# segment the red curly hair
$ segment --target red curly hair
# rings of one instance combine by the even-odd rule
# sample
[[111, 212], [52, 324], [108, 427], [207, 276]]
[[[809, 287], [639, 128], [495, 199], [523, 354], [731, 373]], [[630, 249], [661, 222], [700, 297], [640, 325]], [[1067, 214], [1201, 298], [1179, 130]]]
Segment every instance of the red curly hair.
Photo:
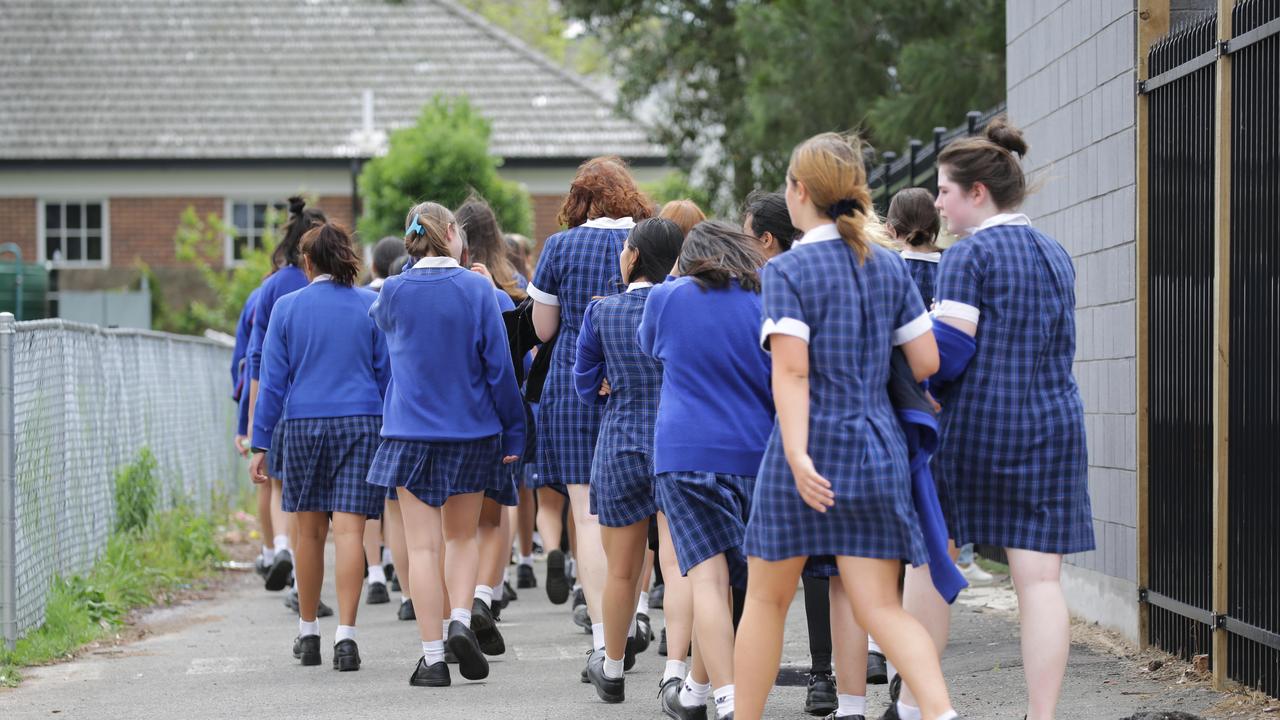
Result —
[[653, 204], [636, 185], [624, 160], [617, 156], [603, 156], [588, 160], [580, 166], [558, 214], [557, 220], [563, 227], [572, 228], [599, 217], [618, 218], [630, 216], [635, 222], [652, 217], [654, 210]]

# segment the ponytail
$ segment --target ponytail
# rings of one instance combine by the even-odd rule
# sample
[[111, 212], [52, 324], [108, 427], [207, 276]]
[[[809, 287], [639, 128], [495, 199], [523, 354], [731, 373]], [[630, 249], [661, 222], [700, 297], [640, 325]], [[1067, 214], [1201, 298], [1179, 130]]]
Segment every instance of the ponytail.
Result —
[[872, 244], [887, 244], [884, 227], [874, 219], [866, 171], [857, 139], [852, 141], [835, 133], [823, 133], [807, 140], [796, 147], [792, 154], [788, 174], [788, 182], [801, 182], [808, 190], [811, 201], [820, 212], [833, 220], [841, 237], [854, 253], [860, 265], [870, 256]]

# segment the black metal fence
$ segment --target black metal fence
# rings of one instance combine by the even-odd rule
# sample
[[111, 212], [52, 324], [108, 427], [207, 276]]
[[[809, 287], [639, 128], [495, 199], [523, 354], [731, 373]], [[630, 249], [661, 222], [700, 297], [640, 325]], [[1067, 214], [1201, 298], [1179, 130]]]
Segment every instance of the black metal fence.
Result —
[[[1219, 43], [1216, 17], [1185, 27], [1151, 47], [1149, 58], [1150, 77], [1140, 88], [1148, 100], [1148, 313], [1149, 581], [1140, 596], [1150, 607], [1149, 642], [1184, 657], [1211, 653], [1213, 632], [1227, 633], [1226, 675], [1275, 696], [1280, 694], [1280, 443], [1280, 328], [1280, 0], [1244, 0], [1233, 9], [1231, 41]], [[1215, 166], [1218, 147], [1216, 65], [1223, 54], [1231, 57], [1229, 293], [1223, 293], [1230, 305], [1227, 482], [1226, 513], [1214, 513], [1214, 412], [1223, 399], [1214, 396], [1214, 345], [1220, 329], [1215, 321]], [[1214, 608], [1214, 532], [1226, 522], [1228, 564], [1216, 581], [1226, 585], [1228, 600], [1225, 612]]]

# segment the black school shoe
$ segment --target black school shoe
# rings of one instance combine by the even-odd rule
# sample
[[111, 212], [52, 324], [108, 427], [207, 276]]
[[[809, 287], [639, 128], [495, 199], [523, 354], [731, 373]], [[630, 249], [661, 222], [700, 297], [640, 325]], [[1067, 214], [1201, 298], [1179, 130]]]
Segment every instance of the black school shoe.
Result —
[[572, 614], [574, 623], [583, 629], [587, 634], [591, 634], [592, 630], [592, 623], [583, 590], [581, 588], [574, 592]]
[[502, 594], [502, 602], [505, 607], [509, 602], [518, 601], [518, 595], [515, 589], [511, 586], [509, 581], [504, 580], [501, 588]]
[[402, 587], [398, 575], [393, 574], [388, 577], [390, 577], [389, 584], [389, 589], [394, 592], [402, 592]]
[[888, 674], [886, 658], [883, 654], [875, 652], [868, 653], [866, 683], [872, 685], [882, 685], [888, 683]]
[[824, 720], [865, 720], [865, 716], [861, 715], [843, 716], [838, 716], [834, 710], [831, 713], [825, 716]]
[[368, 584], [366, 596], [366, 604], [371, 605], [390, 603], [390, 598], [388, 589], [385, 583], [374, 582]]
[[607, 703], [622, 703], [625, 699], [625, 677], [619, 677], [615, 679], [606, 677], [604, 672], [605, 652], [593, 652], [588, 660], [586, 669], [590, 683], [594, 686], [600, 699]]
[[889, 705], [885, 713], [881, 716], [880, 720], [900, 720], [897, 708], [897, 702], [900, 696], [902, 683], [901, 675], [895, 675], [891, 680], [889, 684]]
[[357, 645], [354, 640], [349, 639], [345, 639], [335, 644], [333, 652], [333, 668], [343, 672], [356, 671], [360, 669], [361, 661], [359, 654]]
[[558, 549], [553, 549], [547, 556], [547, 572], [545, 586], [548, 598], [552, 603], [557, 605], [565, 603], [568, 599], [571, 587], [565, 575], [565, 553]]
[[270, 566], [265, 560], [261, 553], [254, 559], [254, 570], [265, 582]]
[[655, 636], [651, 628], [651, 621], [647, 614], [637, 612], [636, 619], [637, 630], [636, 635], [636, 647], [635, 651], [637, 654], [645, 652], [647, 650]]
[[522, 564], [517, 566], [517, 588], [522, 589], [537, 588], [537, 582], [536, 575], [532, 566]]
[[430, 666], [426, 665], [425, 657], [420, 657], [417, 665], [409, 681], [410, 686], [425, 687], [447, 687], [451, 685], [451, 678], [447, 665], [443, 662], [438, 662]]
[[665, 626], [661, 631], [659, 645], [658, 643], [657, 653], [661, 656], [667, 656], [668, 652], [666, 630]]
[[830, 671], [810, 671], [808, 675], [807, 695], [804, 710], [808, 715], [822, 716], [834, 713], [838, 706], [838, 701], [835, 681]]
[[320, 651], [320, 639], [319, 635], [307, 635], [305, 636], [298, 636], [295, 640], [293, 646], [293, 656], [301, 661], [302, 666], [316, 666], [320, 665], [322, 661]]
[[466, 680], [480, 680], [486, 678], [489, 673], [489, 664], [480, 647], [475, 635], [470, 628], [456, 620], [450, 622], [446, 645], [459, 660], [459, 672]]
[[274, 559], [267, 571], [264, 581], [265, 589], [273, 592], [282, 590], [289, 585], [290, 578], [294, 566], [291, 552], [286, 549], [277, 551]]
[[[296, 614], [300, 612], [298, 596], [295, 588], [285, 595], [284, 605], [290, 609]], [[316, 618], [331, 617], [334, 613], [333, 609], [326, 605], [323, 601], [319, 601], [317, 607]]]
[[413, 604], [411, 599], [406, 599], [401, 603], [397, 613], [398, 619], [402, 621], [409, 621], [416, 620], [416, 615], [414, 609]]
[[485, 655], [498, 656], [505, 653], [505, 644], [504, 639], [496, 625], [495, 619], [491, 613], [489, 608], [480, 598], [474, 598], [473, 603], [470, 627], [476, 638], [480, 649]]
[[671, 678], [660, 684], [659, 693], [660, 707], [664, 715], [675, 720], [707, 720], [707, 706], [703, 705], [692, 707], [683, 706], [679, 699], [683, 683], [681, 678]]

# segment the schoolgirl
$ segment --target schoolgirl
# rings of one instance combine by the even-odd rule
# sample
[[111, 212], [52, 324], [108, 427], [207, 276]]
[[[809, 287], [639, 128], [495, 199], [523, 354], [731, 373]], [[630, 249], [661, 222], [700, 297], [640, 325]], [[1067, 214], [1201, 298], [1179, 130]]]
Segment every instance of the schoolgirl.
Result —
[[[935, 326], [942, 355], [941, 438], [934, 462], [949, 526], [957, 543], [984, 543], [1006, 548], [1019, 605], [1029, 720], [1044, 720], [1054, 717], [1069, 652], [1069, 617], [1059, 579], [1062, 555], [1092, 550], [1094, 543], [1082, 402], [1072, 373], [1075, 345], [1075, 278], [1071, 257], [1057, 241], [1032, 227], [1027, 217], [1016, 212], [1028, 189], [1019, 160], [1029, 149], [1020, 131], [1001, 118], [989, 124], [983, 136], [956, 141], [940, 154], [938, 208], [951, 233], [963, 237], [943, 255], [939, 274]], [[904, 700], [916, 689], [908, 676]], [[946, 637], [946, 626], [933, 628], [935, 636]]]
[[891, 201], [885, 224], [891, 236], [902, 245], [901, 254], [926, 306], [931, 307], [934, 302], [938, 267], [942, 254], [937, 242], [940, 226], [939, 216], [929, 191], [923, 188], [907, 188], [896, 193]]
[[[488, 676], [489, 666], [470, 627], [479, 556], [477, 530], [485, 490], [493, 487], [498, 464], [517, 461], [524, 442], [523, 413], [504, 329], [491, 280], [459, 267], [462, 241], [452, 212], [431, 201], [414, 207], [406, 219], [406, 250], [419, 259], [413, 267], [387, 280], [369, 313], [387, 336], [392, 375], [385, 401], [381, 442], [368, 476], [368, 483], [397, 490], [409, 554], [408, 573], [423, 652], [410, 679], [410, 685], [447, 687], [452, 681], [444, 659], [446, 638], [464, 679], [477, 680]], [[447, 631], [438, 623], [444, 612], [444, 590], [451, 602]]]
[[[640, 349], [663, 364], [661, 396], [655, 431], [656, 500], [667, 519], [681, 573], [692, 581], [693, 623], [698, 655], [705, 665], [719, 718], [734, 717], [733, 611], [728, 600], [731, 586], [742, 587], [746, 581], [746, 565], [742, 545], [753, 485], [773, 417], [768, 358], [755, 342], [760, 316], [758, 267], [763, 263], [755, 240], [725, 222], [708, 221], [696, 225], [686, 237], [678, 263], [679, 277], [659, 285], [649, 295], [639, 329]], [[676, 694], [673, 683], [663, 690], [664, 711], [677, 717], [689, 716], [688, 709], [706, 704], [708, 687], [691, 672], [684, 688]]]
[[[337, 555], [336, 574], [340, 623], [335, 636], [332, 667], [346, 672], [360, 669], [355, 626], [364, 570], [363, 536], [366, 517], [378, 517], [383, 499], [364, 479], [378, 445], [383, 396], [390, 374], [384, 337], [368, 316], [376, 294], [352, 287], [361, 267], [349, 234], [338, 225], [326, 224], [311, 229], [302, 237], [299, 247], [302, 268], [311, 284], [277, 299], [264, 344], [253, 433], [254, 457], [249, 468], [256, 482], [267, 483], [266, 454], [283, 454], [283, 510], [295, 514], [299, 529], [297, 572], [299, 599], [299, 633], [292, 652], [305, 665], [318, 665], [321, 661], [317, 611], [324, 567], [324, 545], [332, 514]], [[284, 425], [282, 448], [272, 442], [277, 425]]]
[[878, 244], [864, 168], [859, 152], [843, 137], [828, 133], [807, 140], [793, 151], [787, 175], [786, 200], [792, 222], [805, 236], [764, 267], [764, 322], [759, 339], [773, 353], [773, 388], [778, 414], [759, 473], [745, 542], [751, 564], [746, 606], [734, 655], [741, 691], [736, 710], [752, 720], [760, 718], [777, 672], [785, 614], [807, 560], [812, 556], [835, 556], [840, 578], [860, 624], [875, 634], [910, 681], [922, 689], [929, 720], [954, 719], [936, 652], [926, 632], [897, 603], [897, 575], [902, 558], [921, 565], [928, 556], [912, 500], [906, 443], [888, 397], [889, 361], [893, 346], [901, 347], [918, 379], [933, 373], [938, 363], [928, 315], [900, 257]]
[[[237, 428], [235, 442], [236, 451], [243, 457], [249, 458], [251, 449], [249, 406], [251, 393], [247, 354], [259, 289], [255, 288], [248, 296], [237, 323], [236, 343], [232, 360], [233, 398], [237, 403]], [[275, 548], [271, 543], [274, 535], [271, 523], [271, 483], [257, 484], [257, 513], [262, 542], [260, 552], [254, 561], [255, 572], [265, 580], [274, 560]]]
[[591, 510], [599, 519], [608, 572], [602, 600], [605, 646], [603, 652], [594, 652], [588, 664], [588, 675], [600, 698], [607, 702], [622, 702], [625, 697], [624, 670], [629, 661], [633, 662], [637, 633], [635, 608], [641, 591], [649, 534], [649, 521], [656, 512], [654, 494], [653, 436], [662, 379], [662, 365], [639, 350], [637, 332], [650, 290], [667, 277], [680, 252], [684, 237], [676, 223], [656, 217], [639, 222], [630, 232], [618, 260], [626, 291], [588, 303], [578, 338], [574, 371], [577, 394], [588, 405], [605, 407], [592, 464], [590, 487]]
[[[517, 589], [530, 589], [538, 587], [533, 565], [535, 549], [536, 519], [538, 508], [534, 489], [526, 483], [526, 479], [536, 475], [536, 430], [534, 426], [535, 409], [533, 405], [526, 403], [526, 451], [519, 465], [520, 489], [519, 503], [514, 520], [516, 539], [514, 551], [517, 556]], [[529, 266], [528, 249], [531, 242], [525, 236], [507, 232], [504, 237], [508, 261], [513, 268], [517, 287], [524, 291], [528, 285]]]

